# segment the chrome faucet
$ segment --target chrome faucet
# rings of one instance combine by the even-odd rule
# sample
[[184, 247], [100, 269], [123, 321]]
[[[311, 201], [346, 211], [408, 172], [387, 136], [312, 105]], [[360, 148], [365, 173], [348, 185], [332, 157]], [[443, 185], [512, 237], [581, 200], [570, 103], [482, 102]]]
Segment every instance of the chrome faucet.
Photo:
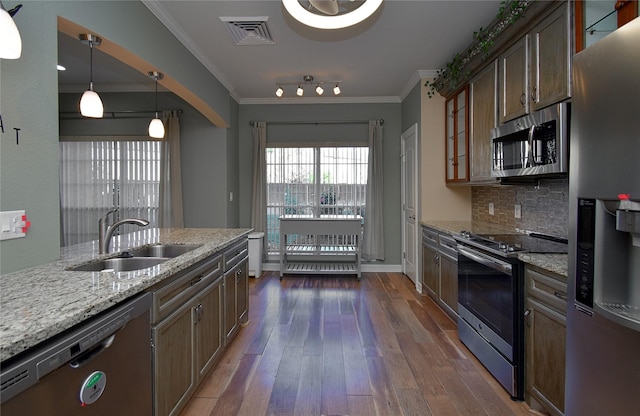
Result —
[[139, 219], [133, 218], [120, 220], [110, 225], [107, 225], [108, 216], [116, 212], [117, 208], [108, 212], [99, 219], [99, 254], [105, 254], [109, 252], [109, 248], [112, 236], [115, 231], [120, 225], [127, 224], [136, 224], [140, 226], [147, 226], [150, 221], [143, 219]]

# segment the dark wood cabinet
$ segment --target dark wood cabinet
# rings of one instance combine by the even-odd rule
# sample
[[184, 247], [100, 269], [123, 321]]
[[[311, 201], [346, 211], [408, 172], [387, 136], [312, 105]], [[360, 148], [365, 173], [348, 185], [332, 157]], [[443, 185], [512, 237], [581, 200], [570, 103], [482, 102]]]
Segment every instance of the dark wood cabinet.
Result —
[[468, 135], [468, 117], [469, 113], [468, 100], [468, 89], [466, 86], [447, 99], [445, 106], [446, 110], [446, 141], [445, 145], [446, 171], [446, 183], [465, 182], [469, 181]]
[[565, 360], [566, 350], [566, 297], [567, 291], [566, 278], [528, 265], [525, 271], [525, 281], [527, 289], [527, 295], [525, 303], [525, 331], [526, 383], [525, 399], [532, 408], [557, 416], [562, 415], [564, 411]]

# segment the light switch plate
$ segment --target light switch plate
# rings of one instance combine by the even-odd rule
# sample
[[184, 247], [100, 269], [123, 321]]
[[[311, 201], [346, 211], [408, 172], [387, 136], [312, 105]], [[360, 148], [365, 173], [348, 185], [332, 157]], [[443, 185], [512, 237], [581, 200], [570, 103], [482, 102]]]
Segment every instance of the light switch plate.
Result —
[[522, 213], [521, 212], [521, 204], [515, 204], [514, 215], [515, 218], [517, 219], [521, 218]]
[[494, 209], [494, 203], [489, 203], [489, 215], [492, 215], [493, 216], [495, 212]]
[[22, 232], [22, 228], [24, 225], [22, 218], [25, 214], [25, 210], [19, 210], [17, 211], [6, 211], [0, 212], [0, 240], [12, 239], [26, 237], [26, 233]]

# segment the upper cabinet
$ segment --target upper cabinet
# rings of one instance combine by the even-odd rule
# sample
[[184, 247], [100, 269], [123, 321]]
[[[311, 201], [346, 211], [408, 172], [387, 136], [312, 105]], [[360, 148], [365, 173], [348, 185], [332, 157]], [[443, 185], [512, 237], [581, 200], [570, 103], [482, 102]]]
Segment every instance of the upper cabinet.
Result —
[[571, 87], [571, 72], [570, 65], [571, 53], [570, 14], [570, 2], [564, 2], [544, 18], [530, 31], [515, 42], [499, 56], [499, 73], [500, 80], [499, 91], [500, 100], [499, 105], [501, 123], [511, 120], [570, 97]]
[[495, 182], [498, 178], [491, 178], [492, 151], [490, 131], [497, 126], [497, 116], [498, 112], [497, 105], [497, 61], [494, 61], [469, 82], [470, 108], [470, 135], [469, 139], [470, 157], [470, 181], [475, 183], [480, 182]]
[[447, 99], [445, 106], [446, 110], [446, 183], [465, 182], [469, 181], [468, 137], [468, 91], [466, 86]]

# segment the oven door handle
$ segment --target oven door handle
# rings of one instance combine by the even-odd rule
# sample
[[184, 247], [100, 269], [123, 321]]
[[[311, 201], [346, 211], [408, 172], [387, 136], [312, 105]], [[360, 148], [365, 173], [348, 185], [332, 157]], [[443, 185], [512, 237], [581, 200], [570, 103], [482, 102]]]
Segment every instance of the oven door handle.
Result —
[[504, 262], [478, 252], [472, 251], [465, 247], [458, 244], [457, 248], [459, 253], [481, 264], [504, 273], [507, 274], [511, 274], [512, 270], [512, 265], [508, 263]]

